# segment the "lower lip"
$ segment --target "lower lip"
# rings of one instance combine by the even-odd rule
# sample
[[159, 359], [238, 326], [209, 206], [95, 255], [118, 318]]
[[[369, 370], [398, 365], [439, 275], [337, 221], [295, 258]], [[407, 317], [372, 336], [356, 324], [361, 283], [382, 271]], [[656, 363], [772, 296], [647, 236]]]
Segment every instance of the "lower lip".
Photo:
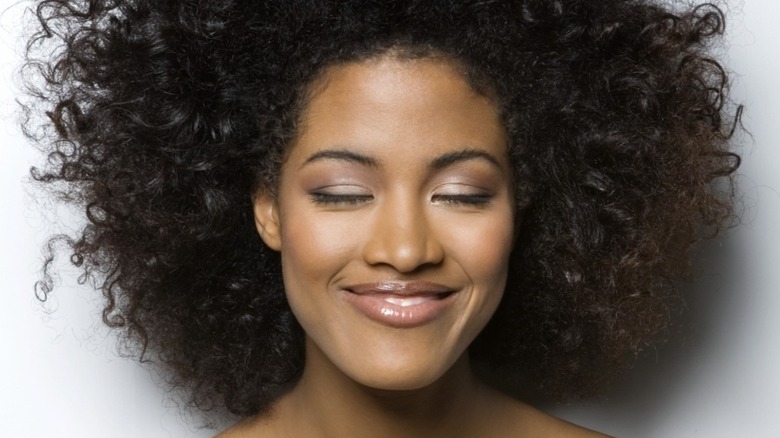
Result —
[[456, 293], [452, 293], [442, 298], [438, 297], [411, 305], [403, 306], [386, 301], [385, 297], [402, 298], [398, 295], [380, 294], [357, 294], [346, 290], [344, 294], [345, 300], [370, 319], [381, 324], [397, 328], [411, 328], [426, 324], [434, 320], [448, 308], [454, 301]]

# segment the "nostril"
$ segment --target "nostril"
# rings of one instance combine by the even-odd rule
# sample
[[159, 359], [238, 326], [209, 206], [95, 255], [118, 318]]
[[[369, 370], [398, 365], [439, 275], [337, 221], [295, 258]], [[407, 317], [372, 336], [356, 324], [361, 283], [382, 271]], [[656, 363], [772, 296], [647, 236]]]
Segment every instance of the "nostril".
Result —
[[424, 265], [439, 264], [443, 258], [443, 252], [440, 244], [436, 239], [423, 207], [416, 204], [414, 195], [396, 193], [392, 196], [384, 197], [377, 205], [376, 214], [371, 225], [372, 232], [366, 242], [363, 255], [366, 262], [372, 265], [384, 264], [392, 267], [399, 272], [410, 272], [416, 270]]

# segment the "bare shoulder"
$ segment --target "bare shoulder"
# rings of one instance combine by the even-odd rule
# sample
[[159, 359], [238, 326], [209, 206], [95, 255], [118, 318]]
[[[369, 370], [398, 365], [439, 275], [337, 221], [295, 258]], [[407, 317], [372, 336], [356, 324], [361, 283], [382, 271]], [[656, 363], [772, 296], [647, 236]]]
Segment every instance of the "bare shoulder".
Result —
[[276, 424], [278, 419], [271, 414], [267, 413], [261, 415], [256, 415], [245, 419], [237, 423], [216, 436], [215, 438], [247, 438], [269, 436], [278, 436]]
[[216, 438], [239, 438], [250, 437], [254, 432], [256, 419], [253, 416], [240, 422], [232, 426], [226, 430], [219, 434], [214, 437]]
[[540, 432], [539, 436], [585, 438], [610, 438], [608, 435], [582, 427], [550, 415], [540, 411], [536, 411], [542, 416], [545, 417], [543, 428]]
[[555, 417], [518, 400], [505, 396], [503, 413], [505, 430], [502, 436], [554, 437], [559, 438], [610, 438], [608, 435], [585, 428]]

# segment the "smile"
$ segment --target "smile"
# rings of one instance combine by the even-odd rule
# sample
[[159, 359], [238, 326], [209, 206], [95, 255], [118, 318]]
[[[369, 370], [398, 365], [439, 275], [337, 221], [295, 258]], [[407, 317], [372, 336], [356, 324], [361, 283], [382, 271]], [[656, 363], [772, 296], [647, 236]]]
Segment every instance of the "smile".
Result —
[[383, 298], [386, 302], [397, 306], [406, 307], [418, 305], [428, 301], [440, 299], [435, 295], [426, 295], [424, 296], [403, 297], [393, 296], [387, 296]]
[[441, 285], [425, 282], [412, 282], [408, 283], [376, 283], [351, 286], [344, 289], [344, 299], [349, 303], [360, 313], [372, 320], [383, 325], [398, 328], [410, 328], [423, 325], [435, 320], [453, 304], [456, 294], [455, 290]]

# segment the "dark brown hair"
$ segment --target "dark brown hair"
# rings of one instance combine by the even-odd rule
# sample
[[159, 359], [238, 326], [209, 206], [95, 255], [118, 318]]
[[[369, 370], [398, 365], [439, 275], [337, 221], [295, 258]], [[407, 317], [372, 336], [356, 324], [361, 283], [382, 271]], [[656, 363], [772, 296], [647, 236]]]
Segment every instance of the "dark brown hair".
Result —
[[[469, 351], [476, 363], [537, 384], [544, 393], [559, 397], [589, 395], [626, 363], [626, 359], [652, 342], [667, 322], [676, 279], [688, 273], [688, 250], [702, 232], [712, 236], [731, 219], [730, 176], [740, 161], [727, 147], [735, 116], [726, 112], [727, 73], [707, 52], [723, 31], [723, 15], [716, 6], [706, 5], [676, 12], [645, 1], [513, 0], [422, 1], [234, 0], [39, 0], [37, 12], [41, 30], [30, 40], [27, 67], [44, 78], [44, 85], [32, 91], [29, 109], [47, 111], [49, 131], [36, 139], [50, 159], [44, 168], [33, 169], [33, 178], [51, 187], [62, 199], [83, 206], [88, 222], [75, 236], [53, 238], [67, 241], [73, 263], [83, 269], [82, 281], [96, 281], [106, 298], [104, 320], [122, 332], [139, 355], [153, 360], [167, 371], [174, 386], [188, 389], [191, 404], [205, 410], [222, 407], [242, 416], [261, 411], [300, 376], [304, 361], [303, 334], [285, 300], [278, 255], [264, 246], [254, 231], [250, 195], [260, 186], [272, 186], [295, 128], [305, 87], [330, 64], [364, 59], [398, 48], [423, 56], [434, 54], [452, 59], [489, 88], [505, 117], [518, 191], [519, 228], [506, 295], [497, 313]], [[43, 300], [52, 291], [51, 255], [38, 291]], [[712, 181], [725, 176], [725, 191], [714, 190]], [[34, 117], [27, 125], [28, 133], [37, 132]]]

